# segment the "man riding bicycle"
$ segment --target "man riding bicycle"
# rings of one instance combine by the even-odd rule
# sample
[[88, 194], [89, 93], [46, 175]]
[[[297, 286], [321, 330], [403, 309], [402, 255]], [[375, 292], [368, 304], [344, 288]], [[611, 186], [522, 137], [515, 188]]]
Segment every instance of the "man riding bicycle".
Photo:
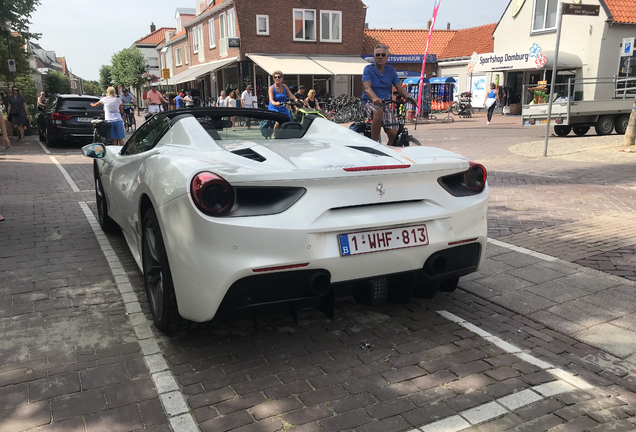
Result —
[[123, 107], [124, 115], [124, 119], [127, 123], [131, 125], [135, 123], [133, 110], [136, 106], [136, 102], [134, 97], [127, 88], [124, 88], [120, 97]]
[[393, 67], [386, 64], [389, 54], [389, 50], [387, 46], [383, 44], [377, 44], [374, 49], [374, 64], [367, 65], [364, 69], [362, 77], [364, 89], [361, 99], [363, 106], [363, 110], [367, 117], [372, 120], [371, 129], [371, 133], [373, 141], [378, 141], [381, 129], [382, 125], [389, 139], [388, 145], [392, 145], [396, 135], [398, 127], [393, 111], [382, 104], [383, 100], [392, 98], [392, 87], [395, 86], [399, 95], [406, 99], [415, 103], [405, 89], [400, 83], [397, 73]]

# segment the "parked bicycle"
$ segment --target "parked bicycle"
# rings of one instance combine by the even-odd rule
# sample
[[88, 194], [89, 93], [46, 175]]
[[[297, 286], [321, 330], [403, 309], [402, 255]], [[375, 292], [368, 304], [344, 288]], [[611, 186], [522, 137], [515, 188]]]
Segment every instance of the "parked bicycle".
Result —
[[127, 103], [123, 104], [124, 110], [124, 124], [126, 132], [132, 132], [136, 131], [136, 120], [134, 114], [134, 103]]
[[472, 92], [463, 92], [458, 96], [451, 109], [451, 113], [460, 117], [468, 118], [472, 117]]
[[109, 134], [110, 136], [110, 126], [108, 122], [103, 119], [93, 119], [91, 122], [93, 126], [93, 143], [99, 143], [110, 144]]
[[[394, 100], [391, 99], [383, 100], [380, 106], [394, 111], [395, 122], [391, 123], [382, 123], [382, 128], [393, 126], [398, 126], [397, 132], [394, 141], [390, 146], [397, 147], [420, 146], [422, 145], [416, 138], [409, 134], [405, 124], [407, 109], [406, 105], [416, 103], [412, 100], [406, 100], [399, 97]], [[358, 122], [351, 125], [350, 129], [363, 134], [369, 138], [371, 138], [371, 122], [367, 120], [366, 122]]]

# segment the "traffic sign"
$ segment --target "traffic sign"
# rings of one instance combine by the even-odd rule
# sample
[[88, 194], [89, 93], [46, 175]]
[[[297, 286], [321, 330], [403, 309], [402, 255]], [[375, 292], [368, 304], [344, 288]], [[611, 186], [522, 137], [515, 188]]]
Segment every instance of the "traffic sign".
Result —
[[16, 64], [14, 59], [8, 59], [9, 72], [16, 72]]
[[163, 68], [162, 71], [162, 78], [167, 79], [171, 78], [170, 77], [170, 69], [168, 68]]
[[565, 3], [564, 4], [563, 14], [566, 15], [592, 16], [599, 16], [600, 12], [600, 5], [569, 4]]

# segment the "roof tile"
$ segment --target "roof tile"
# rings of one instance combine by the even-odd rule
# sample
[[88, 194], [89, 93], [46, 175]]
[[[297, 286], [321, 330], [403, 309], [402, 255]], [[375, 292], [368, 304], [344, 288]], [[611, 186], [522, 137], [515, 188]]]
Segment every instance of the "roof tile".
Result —
[[491, 24], [475, 27], [459, 30], [450, 41], [442, 53], [437, 57], [442, 58], [447, 58], [470, 57], [475, 51], [479, 54], [493, 52], [494, 48], [493, 32], [498, 23]]
[[158, 44], [164, 40], [166, 31], [176, 31], [176, 28], [172, 27], [161, 27], [153, 32], [135, 41], [135, 44]]
[[[363, 50], [363, 54], [373, 54], [373, 49], [378, 43], [382, 43], [388, 46], [391, 54], [399, 55], [410, 54], [424, 54], [426, 47], [428, 38], [429, 30], [415, 29], [416, 30], [394, 29], [365, 29], [364, 33]], [[457, 32], [457, 30], [434, 30], [431, 39], [431, 44], [429, 48], [429, 53], [440, 55], [444, 50], [449, 42]]]
[[621, 23], [628, 23], [632, 24], [636, 23], [636, 1], [632, 0], [604, 0], [612, 15], [614, 21]]

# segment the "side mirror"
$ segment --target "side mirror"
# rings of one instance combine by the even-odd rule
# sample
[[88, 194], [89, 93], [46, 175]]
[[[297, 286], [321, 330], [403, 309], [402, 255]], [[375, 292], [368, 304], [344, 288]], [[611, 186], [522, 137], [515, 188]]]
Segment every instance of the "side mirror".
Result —
[[82, 147], [82, 152], [84, 156], [95, 159], [103, 159], [106, 155], [106, 150], [103, 144], [90, 144]]

